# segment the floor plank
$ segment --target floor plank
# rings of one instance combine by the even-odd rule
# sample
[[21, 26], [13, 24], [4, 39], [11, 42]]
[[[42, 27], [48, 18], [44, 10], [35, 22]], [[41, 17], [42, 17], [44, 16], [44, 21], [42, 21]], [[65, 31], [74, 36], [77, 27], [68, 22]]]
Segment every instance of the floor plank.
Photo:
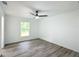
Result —
[[73, 51], [65, 48], [52, 43], [50, 43], [46, 41], [39, 39], [35, 40], [32, 40], [18, 43], [14, 44], [8, 45], [3, 49], [0, 50], [0, 54], [1, 54], [5, 57], [79, 57], [79, 53]]

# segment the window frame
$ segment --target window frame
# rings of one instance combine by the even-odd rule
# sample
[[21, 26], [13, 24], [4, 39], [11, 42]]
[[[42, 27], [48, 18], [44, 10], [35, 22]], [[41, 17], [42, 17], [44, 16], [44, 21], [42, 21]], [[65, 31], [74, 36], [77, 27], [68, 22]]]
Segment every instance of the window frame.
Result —
[[[29, 37], [30, 36], [31, 28], [31, 23], [28, 21], [21, 21], [20, 24], [20, 37]], [[21, 30], [22, 32], [21, 27], [21, 22], [28, 22], [29, 24], [29, 35], [22, 36], [21, 33], [22, 33]]]

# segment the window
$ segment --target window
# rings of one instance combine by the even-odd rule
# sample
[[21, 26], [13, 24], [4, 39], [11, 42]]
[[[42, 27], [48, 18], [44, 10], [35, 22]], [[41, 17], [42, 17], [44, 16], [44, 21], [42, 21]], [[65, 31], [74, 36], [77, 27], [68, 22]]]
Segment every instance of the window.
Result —
[[21, 37], [29, 36], [30, 30], [30, 24], [31, 23], [27, 22], [23, 21], [25, 22], [21, 22]]

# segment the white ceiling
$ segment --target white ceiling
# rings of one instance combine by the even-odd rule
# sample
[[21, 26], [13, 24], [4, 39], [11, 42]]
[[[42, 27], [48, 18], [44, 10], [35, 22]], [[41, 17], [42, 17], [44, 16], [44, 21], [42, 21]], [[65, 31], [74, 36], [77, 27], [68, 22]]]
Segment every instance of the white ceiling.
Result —
[[5, 10], [6, 14], [13, 15], [17, 16], [26, 17], [30, 16], [31, 18], [30, 12], [33, 12], [37, 9], [42, 10], [44, 11], [39, 14], [48, 14], [49, 16], [53, 15], [52, 16], [66, 12], [67, 12], [79, 9], [79, 3], [76, 1], [7, 1], [8, 4], [6, 9]]

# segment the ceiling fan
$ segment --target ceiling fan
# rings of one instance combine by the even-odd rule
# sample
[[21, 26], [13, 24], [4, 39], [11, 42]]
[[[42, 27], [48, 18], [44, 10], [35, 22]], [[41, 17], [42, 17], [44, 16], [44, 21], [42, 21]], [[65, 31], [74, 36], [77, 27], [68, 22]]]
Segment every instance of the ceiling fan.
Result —
[[34, 13], [30, 13], [35, 16], [36, 20], [37, 19], [40, 17], [47, 17], [49, 15], [40, 15], [38, 14], [40, 10], [36, 10], [34, 15]]

